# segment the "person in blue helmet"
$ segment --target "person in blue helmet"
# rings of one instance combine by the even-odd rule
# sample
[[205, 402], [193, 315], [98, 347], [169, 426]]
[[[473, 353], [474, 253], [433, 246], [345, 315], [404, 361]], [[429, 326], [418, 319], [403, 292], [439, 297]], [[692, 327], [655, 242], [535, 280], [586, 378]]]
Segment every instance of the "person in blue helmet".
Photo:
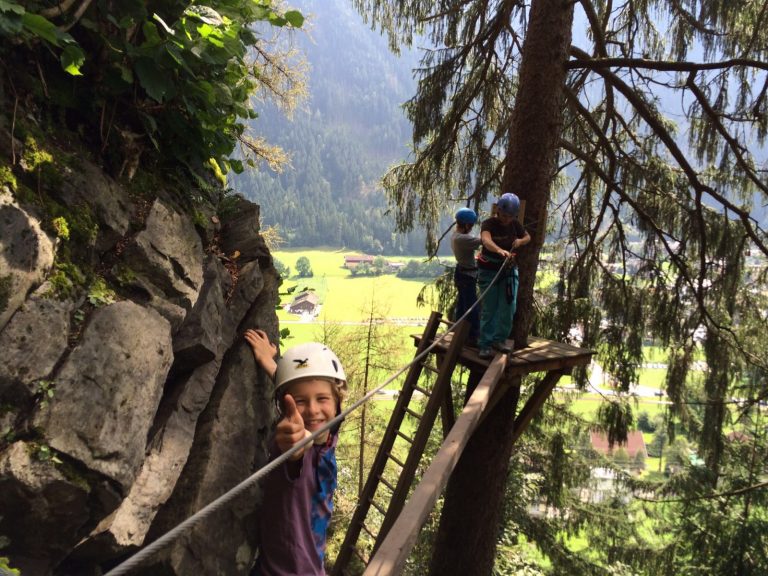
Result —
[[468, 344], [472, 346], [476, 345], [479, 333], [480, 319], [478, 306], [472, 307], [477, 300], [477, 280], [478, 270], [475, 259], [475, 253], [481, 245], [480, 237], [471, 234], [473, 227], [477, 221], [477, 214], [471, 208], [460, 208], [455, 215], [455, 228], [451, 237], [451, 247], [456, 260], [456, 267], [454, 273], [454, 282], [457, 292], [457, 297], [455, 317], [458, 321], [468, 310], [472, 309], [467, 317], [470, 327], [468, 335]]
[[499, 199], [496, 205], [496, 214], [482, 223], [481, 232], [482, 249], [478, 259], [478, 285], [485, 294], [482, 304], [480, 319], [480, 332], [478, 340], [479, 354], [480, 358], [491, 358], [495, 351], [506, 353], [511, 351], [505, 343], [510, 333], [515, 312], [519, 277], [516, 263], [514, 259], [516, 250], [530, 242], [531, 237], [517, 218], [520, 208], [520, 199], [514, 193], [504, 193]]

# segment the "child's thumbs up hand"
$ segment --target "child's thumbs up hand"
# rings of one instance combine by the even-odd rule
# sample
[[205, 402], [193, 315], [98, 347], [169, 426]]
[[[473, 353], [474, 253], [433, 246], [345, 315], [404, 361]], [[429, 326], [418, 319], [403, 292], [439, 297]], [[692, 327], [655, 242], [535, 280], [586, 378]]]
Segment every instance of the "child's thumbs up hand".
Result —
[[[284, 412], [283, 417], [277, 425], [275, 436], [276, 443], [281, 452], [285, 452], [311, 433], [305, 429], [303, 419], [299, 411], [293, 398], [290, 394], [286, 394], [283, 399]], [[291, 457], [292, 460], [297, 460], [303, 456], [303, 450], [300, 450]]]

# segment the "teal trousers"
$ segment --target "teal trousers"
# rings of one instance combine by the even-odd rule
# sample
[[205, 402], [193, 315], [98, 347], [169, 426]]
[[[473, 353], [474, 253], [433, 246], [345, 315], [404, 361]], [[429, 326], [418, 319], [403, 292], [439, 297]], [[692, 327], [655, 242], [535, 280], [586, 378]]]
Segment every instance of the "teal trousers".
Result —
[[479, 293], [483, 294], [487, 288], [491, 286], [485, 295], [481, 304], [480, 333], [478, 340], [479, 348], [489, 348], [494, 344], [503, 344], [510, 334], [516, 309], [516, 303], [519, 279], [517, 266], [500, 273], [496, 281], [490, 285], [498, 272], [489, 270], [479, 270], [478, 277]]

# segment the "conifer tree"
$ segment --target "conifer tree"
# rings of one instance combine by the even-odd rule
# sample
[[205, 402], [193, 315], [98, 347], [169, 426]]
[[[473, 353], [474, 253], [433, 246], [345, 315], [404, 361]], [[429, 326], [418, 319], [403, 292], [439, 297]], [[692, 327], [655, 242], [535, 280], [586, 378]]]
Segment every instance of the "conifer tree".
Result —
[[[711, 560], [719, 575], [729, 573], [724, 557], [733, 558], [746, 575], [765, 570], [765, 530], [754, 519], [765, 513], [765, 485], [753, 476], [750, 486], [727, 491], [727, 513], [706, 504], [723, 488], [742, 484], [743, 464], [731, 459], [725, 433], [733, 414], [731, 397], [746, 399], [746, 412], [768, 396], [765, 355], [758, 354], [754, 332], [765, 334], [767, 234], [765, 208], [768, 199], [764, 139], [768, 122], [768, 3], [762, 0], [647, 0], [627, 3], [550, 0], [462, 0], [423, 1], [355, 0], [360, 10], [389, 34], [393, 47], [425, 36], [434, 47], [424, 51], [417, 92], [406, 106], [414, 127], [415, 158], [390, 170], [384, 180], [400, 229], [409, 230], [417, 222], [426, 226], [433, 250], [441, 210], [458, 199], [481, 209], [488, 198], [511, 190], [525, 202], [525, 222], [534, 240], [518, 257], [521, 280], [514, 338], [524, 344], [532, 327], [541, 335], [563, 339], [576, 327], [616, 383], [617, 406], [600, 412], [611, 418], [608, 434], [620, 439], [633, 413], [620, 404], [638, 377], [644, 336], [650, 335], [670, 352], [666, 390], [672, 402], [668, 418], [687, 426], [705, 466], [688, 472], [673, 489], [692, 496], [678, 512], [678, 540], [653, 552], [630, 546], [619, 561], [637, 566], [663, 566], [667, 573], [691, 573]], [[492, 569], [500, 505], [513, 447], [508, 423], [518, 401], [513, 392], [499, 404], [474, 436], [448, 486], [432, 573], [490, 574]], [[546, 250], [560, 254], [561, 286], [553, 303], [535, 314], [534, 281], [546, 240]], [[698, 388], [693, 377], [699, 333], [705, 334], [703, 384]], [[728, 549], [744, 531], [735, 510], [748, 510], [747, 519], [751, 537]], [[747, 370], [760, 375], [750, 394], [739, 394]], [[765, 438], [754, 434], [748, 442], [755, 453], [764, 454]], [[528, 535], [544, 547], [548, 534], [530, 529]], [[600, 566], [589, 563], [582, 573], [602, 573]], [[553, 563], [574, 561], [553, 553]], [[605, 558], [619, 562], [615, 549]], [[584, 385], [586, 373], [574, 376]]]

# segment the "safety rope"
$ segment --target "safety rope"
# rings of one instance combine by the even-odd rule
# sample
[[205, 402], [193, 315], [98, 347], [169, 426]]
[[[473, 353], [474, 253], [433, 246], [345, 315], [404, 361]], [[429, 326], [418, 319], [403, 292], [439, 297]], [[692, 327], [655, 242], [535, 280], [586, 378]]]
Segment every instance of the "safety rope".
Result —
[[123, 576], [172, 543], [180, 536], [223, 507], [282, 464], [300, 450], [311, 443], [316, 438], [343, 421], [345, 417], [368, 401], [376, 394], [423, 358], [452, 332], [461, 321], [465, 319], [482, 300], [501, 274], [510, 265], [512, 255], [505, 260], [489, 285], [481, 294], [476, 301], [461, 317], [451, 324], [447, 331], [379, 386], [370, 391], [344, 411], [275, 459], [264, 466], [230, 490], [204, 507], [135, 554], [108, 572], [103, 576]]

